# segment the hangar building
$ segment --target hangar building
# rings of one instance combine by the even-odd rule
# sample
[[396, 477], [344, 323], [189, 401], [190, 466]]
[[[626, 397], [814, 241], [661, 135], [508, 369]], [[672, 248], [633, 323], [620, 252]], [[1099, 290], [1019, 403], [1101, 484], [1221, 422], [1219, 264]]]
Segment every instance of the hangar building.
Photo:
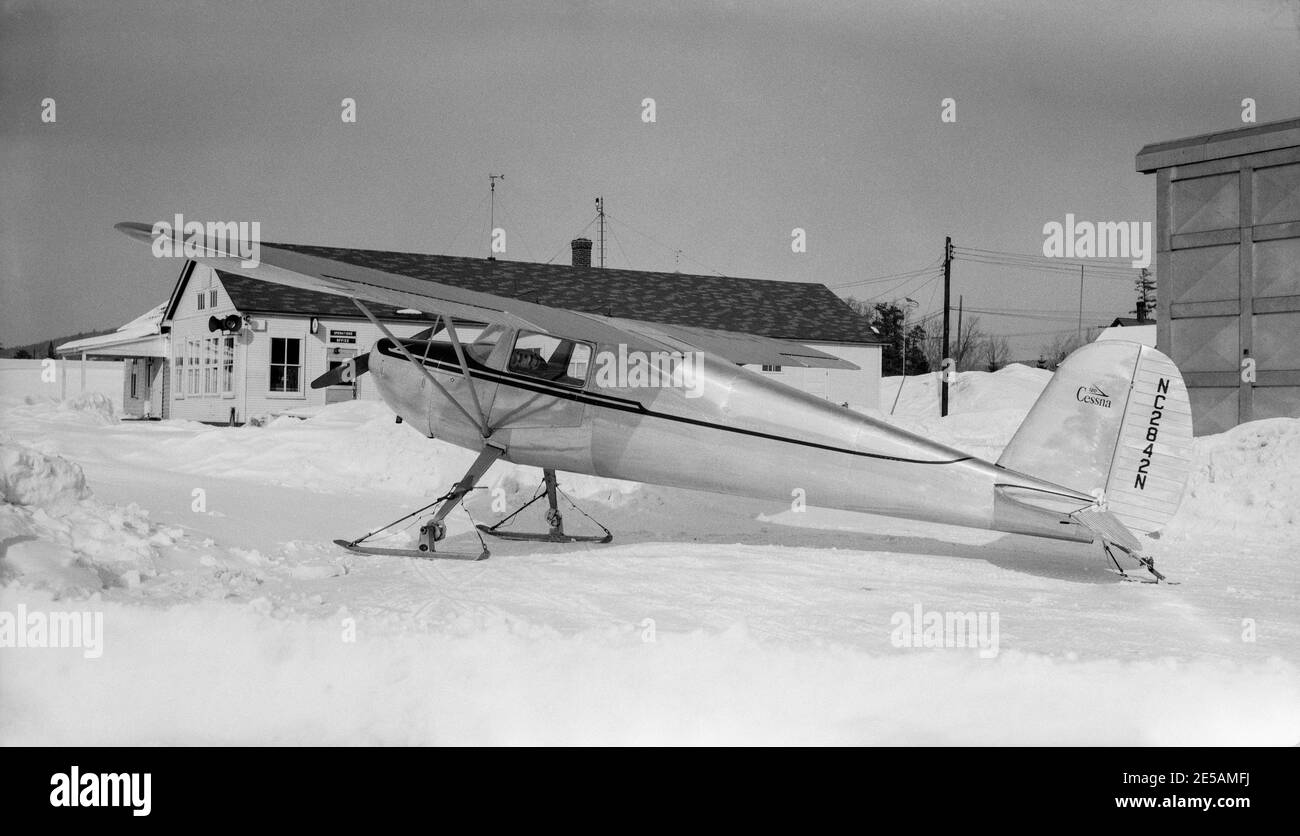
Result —
[[1188, 385], [1196, 435], [1215, 433], [1254, 419], [1300, 415], [1300, 118], [1147, 145], [1136, 156], [1136, 170], [1156, 177], [1157, 208], [1155, 229], [1158, 290], [1157, 346], [1177, 363]]

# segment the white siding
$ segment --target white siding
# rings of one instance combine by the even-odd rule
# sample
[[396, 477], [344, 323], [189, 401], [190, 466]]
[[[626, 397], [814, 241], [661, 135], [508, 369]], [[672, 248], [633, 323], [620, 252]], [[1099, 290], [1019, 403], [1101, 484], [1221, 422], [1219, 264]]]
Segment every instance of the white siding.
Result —
[[[232, 406], [239, 424], [255, 416], [326, 404], [326, 389], [310, 390], [310, 381], [327, 371], [332, 348], [355, 349], [358, 354], [367, 352], [382, 333], [370, 322], [362, 318], [320, 318], [317, 334], [310, 333], [310, 312], [301, 316], [251, 314], [254, 321], [265, 321], [266, 330], [244, 329], [235, 338], [234, 384], [232, 393], [190, 394], [187, 368], [180, 387], [172, 384], [170, 417], [209, 422], [227, 422]], [[171, 323], [172, 356], [168, 358], [168, 373], [176, 380], [172, 357], [191, 340], [201, 340], [220, 335], [208, 332], [209, 317], [238, 313], [212, 268], [196, 264]], [[272, 337], [300, 339], [299, 391], [292, 393], [272, 392], [270, 368]], [[428, 327], [428, 322], [384, 322], [396, 336], [406, 337]], [[379, 396], [369, 375], [359, 378], [357, 397], [377, 400]], [[355, 344], [328, 343], [330, 329], [356, 332]], [[197, 295], [201, 289], [205, 294], [214, 288], [217, 292], [216, 308], [209, 306], [206, 294], [204, 308], [199, 311]], [[218, 390], [220, 386], [220, 369], [218, 365]]]
[[882, 356], [882, 345], [806, 344], [812, 347], [858, 365], [860, 370], [850, 370], [783, 366], [780, 371], [762, 371], [759, 366], [747, 366], [768, 377], [835, 403], [846, 404], [851, 408], [860, 411], [879, 408]]

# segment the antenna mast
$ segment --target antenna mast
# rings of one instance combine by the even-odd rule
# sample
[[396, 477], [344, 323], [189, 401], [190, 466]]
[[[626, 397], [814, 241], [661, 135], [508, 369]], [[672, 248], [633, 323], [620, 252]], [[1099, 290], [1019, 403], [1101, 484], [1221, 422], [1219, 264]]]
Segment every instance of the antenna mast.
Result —
[[504, 174], [489, 174], [490, 184], [490, 217], [489, 240], [489, 261], [494, 259], [491, 247], [493, 237], [495, 229], [494, 211], [495, 187], [497, 180], [504, 180]]
[[599, 245], [599, 268], [605, 268], [605, 214], [603, 201], [603, 197], [597, 197], [595, 201], [598, 213]]

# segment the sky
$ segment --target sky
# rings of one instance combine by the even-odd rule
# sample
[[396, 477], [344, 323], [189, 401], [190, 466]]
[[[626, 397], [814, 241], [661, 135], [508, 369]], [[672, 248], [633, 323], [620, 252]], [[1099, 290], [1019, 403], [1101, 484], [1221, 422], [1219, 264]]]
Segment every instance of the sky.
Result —
[[[559, 2], [502, 3], [157, 2], [71, 3], [0, 0], [0, 342], [12, 346], [85, 330], [117, 327], [167, 298], [181, 267], [111, 229], [123, 220], [259, 221], [263, 240], [486, 257], [490, 241], [489, 174], [499, 174], [494, 224], [506, 231], [506, 259], [568, 263], [570, 238], [594, 234], [594, 197], [606, 199], [608, 266], [823, 283], [845, 296], [882, 301], [916, 299], [915, 318], [939, 310], [944, 237], [954, 239], [953, 304], [1016, 316], [980, 315], [984, 329], [1011, 336], [1015, 358], [1034, 358], [1054, 334], [1074, 330], [1080, 302], [1078, 274], [1007, 267], [962, 257], [966, 249], [1041, 255], [1047, 222], [1155, 221], [1155, 177], [1135, 172], [1134, 155], [1145, 144], [1242, 126], [1242, 99], [1254, 98], [1259, 123], [1300, 116], [1300, 1], [1126, 2]], [[1134, 309], [1132, 283], [1100, 263], [1083, 290], [1084, 323], [1105, 323]], [[356, 123], [341, 120], [343, 98], [356, 101]], [[806, 231], [806, 252], [791, 251], [795, 228]], [[41, 121], [45, 98], [55, 99], [55, 122]], [[955, 122], [940, 119], [946, 98], [955, 100]], [[646, 98], [654, 99], [654, 122], [644, 121]]]

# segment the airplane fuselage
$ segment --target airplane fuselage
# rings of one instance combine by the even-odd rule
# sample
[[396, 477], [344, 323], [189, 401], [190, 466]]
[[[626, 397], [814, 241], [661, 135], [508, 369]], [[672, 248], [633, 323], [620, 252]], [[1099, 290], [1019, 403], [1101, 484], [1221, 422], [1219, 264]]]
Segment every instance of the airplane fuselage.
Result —
[[[706, 356], [688, 386], [603, 386], [589, 373], [583, 385], [564, 384], [511, 369], [509, 332], [489, 352], [467, 357], [479, 404], [489, 419], [490, 441], [505, 448], [505, 459], [521, 464], [632, 481], [861, 512], [1085, 542], [1093, 541], [1092, 533], [1069, 520], [1068, 513], [1093, 502], [1092, 497], [999, 466], [806, 393], [731, 363]], [[451, 405], [387, 339], [373, 347], [368, 367], [385, 402], [406, 422], [423, 433], [477, 451], [484, 445], [482, 431]], [[473, 410], [466, 383], [449, 343], [404, 341], [408, 349], [459, 404]], [[594, 344], [595, 353], [617, 351], [619, 346]]]

